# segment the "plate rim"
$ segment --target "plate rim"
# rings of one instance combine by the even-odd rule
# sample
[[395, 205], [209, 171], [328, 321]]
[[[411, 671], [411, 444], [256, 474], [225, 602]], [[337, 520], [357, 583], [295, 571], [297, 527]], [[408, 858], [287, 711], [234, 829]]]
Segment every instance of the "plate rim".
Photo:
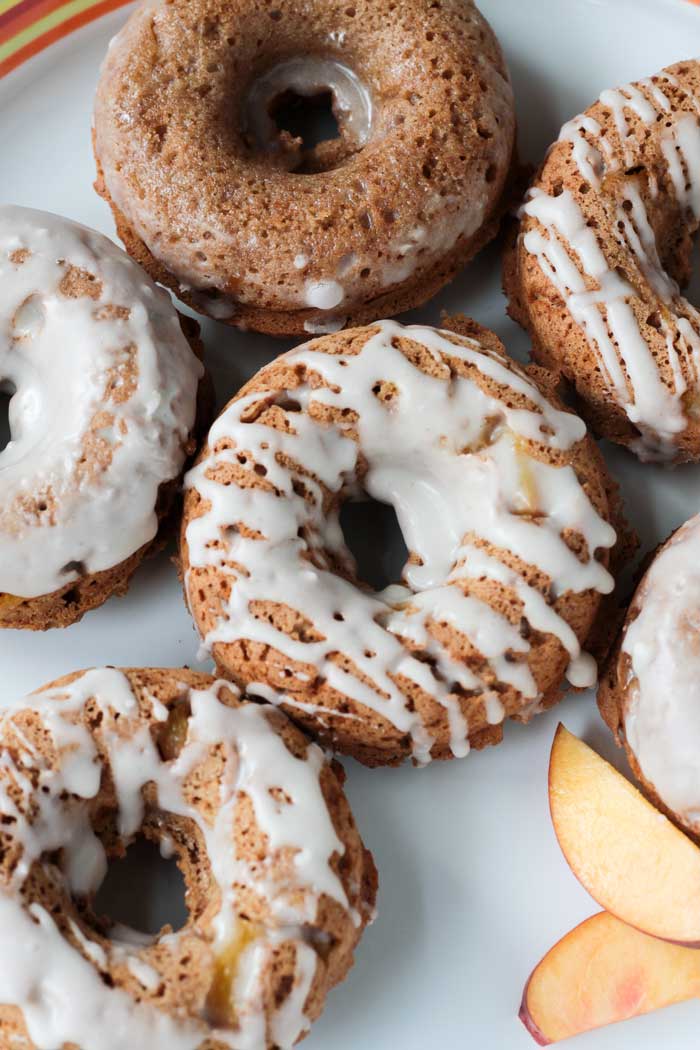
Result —
[[[67, 14], [44, 32], [9, 51], [3, 59], [2, 52], [17, 34], [11, 36], [0, 27], [0, 84], [20, 71], [35, 68], [38, 74], [40, 67], [36, 61], [47, 53], [55, 55], [57, 46], [64, 42], [74, 39], [77, 34], [105, 18], [129, 7], [134, 0], [63, 0], [53, 11], [24, 26], [20, 32], [27, 33], [43, 18], [55, 15], [64, 10], [71, 11], [77, 7], [73, 14]], [[694, 10], [700, 18], [700, 0], [624, 0], [627, 6], [638, 12], [640, 8], [657, 11], [661, 8], [680, 13]], [[614, 4], [619, 5], [620, 0], [578, 0], [595, 8], [604, 8]], [[11, 0], [6, 9], [0, 0], [0, 16], [7, 14], [20, 5], [23, 0]]]

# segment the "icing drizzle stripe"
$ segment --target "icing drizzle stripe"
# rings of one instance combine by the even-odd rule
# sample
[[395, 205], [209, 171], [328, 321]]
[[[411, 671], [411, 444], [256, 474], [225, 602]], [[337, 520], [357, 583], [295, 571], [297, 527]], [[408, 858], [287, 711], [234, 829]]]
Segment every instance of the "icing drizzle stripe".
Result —
[[[412, 740], [414, 759], [427, 762], [435, 739], [399, 684], [405, 678], [445, 708], [454, 755], [466, 754], [469, 734], [459, 694], [492, 695], [495, 684], [504, 681], [520, 693], [523, 710], [535, 710], [541, 696], [527, 663], [530, 646], [511, 622], [470, 590], [474, 542], [510, 552], [551, 579], [551, 597], [547, 602], [523, 574], [498, 570], [535, 620], [562, 643], [570, 657], [570, 678], [577, 684], [592, 684], [596, 668], [552, 603], [564, 592], [609, 591], [613, 582], [594, 552], [613, 546], [616, 533], [595, 511], [570, 466], [556, 466], [526, 454], [526, 441], [553, 452], [567, 452], [586, 432], [578, 417], [554, 409], [530, 381], [504, 358], [471, 340], [387, 321], [371, 327], [358, 354], [327, 354], [309, 344], [285, 356], [284, 362], [306, 376], [294, 389], [269, 393], [252, 392], [231, 402], [211, 429], [206, 457], [189, 473], [185, 484], [198, 492], [208, 509], [187, 522], [187, 586], [193, 610], [196, 570], [212, 571], [231, 584], [230, 595], [204, 640], [206, 649], [243, 639], [269, 646], [289, 659], [287, 690], [267, 681], [264, 696], [308, 711], [307, 698], [295, 699], [294, 679], [306, 685], [310, 675], [379, 714]], [[411, 558], [404, 568], [404, 584], [374, 595], [333, 571], [333, 563], [352, 567], [332, 501], [358, 495], [358, 484], [370, 497], [394, 506]], [[474, 671], [437, 641], [433, 625], [446, 622], [482, 654], [484, 669]], [[316, 629], [317, 637], [293, 637], [255, 610], [264, 603], [291, 608]], [[403, 338], [420, 346], [437, 374], [432, 376], [405, 357], [396, 343]], [[285, 412], [285, 430], [258, 421], [259, 410], [276, 403], [299, 408]], [[497, 385], [499, 394], [486, 393], [478, 382], [448, 369], [448, 360], [460, 361]], [[222, 472], [240, 467], [265, 480], [261, 487], [226, 482]], [[561, 538], [567, 528], [585, 537], [589, 556], [580, 559]], [[511, 407], [513, 394], [526, 398], [531, 408]], [[378, 396], [387, 384], [392, 393], [388, 403]], [[368, 470], [358, 478], [360, 455]], [[319, 422], [324, 413], [336, 421]]]

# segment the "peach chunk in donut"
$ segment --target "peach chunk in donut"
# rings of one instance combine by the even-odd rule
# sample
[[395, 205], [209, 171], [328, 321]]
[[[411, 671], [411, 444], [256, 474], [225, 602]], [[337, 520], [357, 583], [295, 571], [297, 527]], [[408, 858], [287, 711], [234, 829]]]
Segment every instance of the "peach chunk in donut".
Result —
[[700, 516], [695, 516], [678, 529], [660, 548], [638, 586], [597, 696], [601, 711], [619, 743], [623, 743], [634, 772], [652, 799], [685, 829], [700, 837]]
[[0, 451], [0, 627], [39, 629], [67, 626], [112, 595], [123, 593], [141, 560], [158, 545], [161, 527], [173, 507], [185, 461], [194, 450], [196, 428], [205, 425], [207, 387], [196, 323], [179, 317], [168, 296], [119, 248], [102, 235], [62, 217], [20, 207], [2, 206], [0, 210], [0, 388], [9, 394], [9, 441]]
[[[321, 334], [414, 308], [435, 293], [497, 232], [514, 152], [515, 112], [508, 71], [493, 31], [471, 0], [358, 0], [341, 4], [320, 0], [278, 0], [272, 5], [246, 0], [149, 0], [138, 5], [106, 55], [95, 101], [94, 144], [98, 170], [97, 188], [111, 206], [119, 235], [131, 255], [193, 308], [225, 322], [275, 335]], [[337, 121], [338, 136], [314, 142], [284, 114], [325, 101]]]
[[520, 213], [520, 225], [505, 258], [505, 284], [512, 316], [531, 333], [535, 360], [565, 377], [576, 390], [584, 416], [598, 434], [631, 448], [640, 458], [676, 462], [700, 460], [700, 314], [679, 290], [689, 279], [692, 238], [700, 222], [700, 61], [690, 59], [622, 88], [604, 91], [591, 107], [565, 125], [539, 171]]
[[[594, 684], [595, 660], [582, 647], [600, 645], [596, 635], [602, 598], [612, 590], [614, 565], [626, 542], [615, 490], [581, 420], [558, 404], [546, 372], [527, 373], [508, 359], [495, 335], [462, 318], [453, 331], [385, 322], [324, 337], [281, 356], [259, 372], [222, 412], [187, 479], [181, 550], [186, 596], [198, 630], [222, 674], [275, 703], [330, 746], [372, 765], [453, 757], [500, 739], [505, 717], [524, 720], [560, 699], [565, 676], [577, 687]], [[376, 594], [361, 582], [338, 521], [343, 501], [368, 497], [393, 505], [410, 555], [400, 583]]]
[[[124, 1046], [168, 1050], [260, 1050], [292, 1047], [321, 1011], [328, 991], [348, 973], [355, 947], [374, 910], [376, 875], [370, 854], [364, 849], [342, 790], [342, 773], [275, 708], [246, 701], [233, 685], [184, 670], [102, 668], [72, 674], [14, 703], [4, 703], [0, 727], [0, 933], [5, 949], [0, 960], [0, 1047], [124, 1050]], [[185, 879], [188, 919], [179, 931], [165, 927], [150, 938], [96, 915], [94, 901], [110, 859], [121, 856], [138, 834], [174, 852]]]

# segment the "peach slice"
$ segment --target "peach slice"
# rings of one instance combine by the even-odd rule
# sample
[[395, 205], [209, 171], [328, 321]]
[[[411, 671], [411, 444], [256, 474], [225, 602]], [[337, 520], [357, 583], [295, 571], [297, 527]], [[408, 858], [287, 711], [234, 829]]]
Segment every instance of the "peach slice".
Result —
[[552, 819], [559, 843], [572, 870], [598, 904], [623, 921], [648, 934], [683, 944], [700, 946], [700, 849], [653, 806], [622, 775], [584, 743], [560, 725], [557, 730], [551, 752], [549, 772], [549, 796]]
[[661, 941], [633, 929], [606, 912], [601, 912], [574, 928], [547, 953], [532, 973], [526, 985], [519, 1016], [537, 1043], [547, 1045], [583, 1032], [698, 996], [700, 992], [700, 952], [694, 949]]

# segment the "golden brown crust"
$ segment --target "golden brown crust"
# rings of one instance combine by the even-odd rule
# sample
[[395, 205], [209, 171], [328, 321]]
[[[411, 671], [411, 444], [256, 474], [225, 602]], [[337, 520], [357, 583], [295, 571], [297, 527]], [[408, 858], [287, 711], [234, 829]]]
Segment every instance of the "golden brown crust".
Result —
[[[344, 313], [344, 328], [366, 325], [382, 317], [393, 317], [418, 307], [432, 298], [462, 270], [465, 265], [498, 234], [502, 219], [516, 198], [509, 180], [502, 197], [489, 220], [485, 222], [474, 236], [461, 243], [427, 274], [422, 275], [419, 280], [412, 280], [370, 301]], [[106, 201], [111, 209], [117, 233], [129, 255], [144, 268], [151, 278], [169, 289], [195, 312], [203, 312], [200, 298], [189, 290], [155, 258], [110, 197], [100, 173], [98, 164], [98, 175], [94, 188]], [[279, 311], [260, 309], [236, 303], [235, 313], [225, 318], [218, 318], [223, 323], [275, 337], [310, 336], [305, 324], [318, 322], [318, 310]], [[517, 164], [514, 160], [512, 170], [517, 172]]]
[[[600, 672], [597, 700], [601, 716], [612, 732], [618, 746], [624, 746], [623, 715], [628, 689], [630, 684], [627, 657], [621, 652], [626, 630], [638, 614], [643, 599], [642, 590], [648, 572], [657, 556], [661, 554], [673, 538], [675, 532], [669, 535], [665, 541], [646, 553], [636, 567], [633, 581], [625, 596], [621, 596], [613, 623], [614, 630]], [[632, 757], [628, 750], [628, 756], [632, 762]]]
[[[349, 754], [368, 766], [400, 764], [412, 752], [412, 740], [382, 715], [332, 688], [312, 664], [293, 660], [267, 644], [241, 639], [234, 642], [214, 642], [212, 653], [220, 673], [242, 686], [260, 681], [289, 694], [302, 706], [282, 705], [288, 715], [331, 748]], [[616, 548], [600, 553], [601, 561], [615, 574], [634, 549], [637, 539], [624, 521], [619, 493], [593, 440], [587, 436], [568, 452], [545, 451], [545, 446], [528, 445], [528, 454], [552, 462], [570, 463], [595, 510], [618, 531]], [[186, 533], [190, 522], [206, 513], [209, 507], [195, 487], [187, 490], [179, 545], [183, 571], [188, 577], [188, 601], [200, 634], [206, 636], [216, 625], [231, 586], [236, 586], [230, 575], [219, 574], [216, 568], [191, 567]], [[596, 592], [562, 593], [553, 604], [558, 614], [571, 626], [583, 646], [593, 645], [595, 656], [602, 657], [610, 643], [609, 601]], [[546, 709], [562, 697], [569, 656], [555, 636], [533, 631], [527, 636], [531, 647], [527, 660]], [[452, 758], [449, 729], [444, 706], [410, 680], [396, 675], [394, 682], [416, 710], [435, 742], [430, 757]], [[459, 704], [469, 727], [469, 746], [478, 749], [501, 741], [503, 726], [490, 724], [483, 696], [463, 696]], [[291, 391], [307, 379], [287, 365], [285, 354], [250, 379], [234, 400], [254, 392]], [[472, 581], [470, 593], [504, 615], [513, 625], [521, 624], [523, 606], [511, 588], [487, 578]], [[455, 660], [482, 674], [485, 660], [466, 637], [442, 622], [431, 626], [431, 632]], [[276, 627], [297, 638], [313, 640], [314, 623], [301, 623], [299, 614], [291, 608], [261, 603], [254, 615], [271, 620]], [[346, 355], [358, 353], [367, 341], [368, 329], [356, 329], [316, 340], [313, 350]], [[519, 572], [546, 596], [550, 581], [536, 567], [517, 560], [510, 551], [491, 549], [485, 540], [473, 536], [469, 540]], [[443, 318], [443, 326], [460, 335], [478, 339], [484, 346], [504, 353], [500, 340], [471, 319]], [[499, 697], [507, 716], [517, 720], [527, 716], [519, 690], [498, 682]], [[555, 407], [566, 410], [555, 393], [557, 378], [535, 367], [530, 376]], [[497, 394], [498, 386], [456, 357], [450, 360], [450, 368]], [[438, 366], [408, 336], [401, 340], [401, 350], [428, 370]], [[264, 483], [254, 473], [231, 467], [231, 482], [256, 487]], [[279, 419], [263, 416], [268, 425], [284, 427], [283, 413]], [[329, 495], [327, 513], [336, 510], [337, 497]], [[196, 462], [202, 462], [211, 452], [205, 444]], [[581, 537], [572, 536], [569, 541], [575, 545]]]
[[[630, 564], [639, 547], [638, 535], [626, 518], [619, 485], [611, 475], [599, 447], [592, 439], [587, 438], [587, 451], [593, 465], [601, 477], [606, 493], [609, 520], [616, 532], [617, 540], [611, 551], [608, 567], [613, 577], [617, 581], [624, 567]], [[601, 597], [598, 613], [586, 641], [586, 647], [601, 668], [607, 663], [608, 655], [615, 642], [627, 608], [625, 595], [618, 585], [611, 594]], [[569, 408], [566, 401], [566, 386], [560, 374], [536, 364], [531, 364], [524, 370], [554, 405], [563, 409]], [[505, 348], [497, 336], [470, 318], [459, 315], [454, 316], [442, 315], [442, 327], [476, 339], [484, 346], [505, 353]], [[553, 699], [545, 707], [551, 707], [557, 701]]]
[[[106, 983], [126, 991], [135, 1001], [152, 1005], [183, 1021], [208, 1015], [208, 998], [216, 978], [216, 960], [212, 950], [213, 921], [220, 904], [220, 894], [213, 877], [200, 828], [191, 820], [160, 809], [154, 784], [144, 788], [145, 813], [139, 834], [158, 844], [167, 835], [185, 880], [188, 920], [176, 939], [167, 938], [139, 951], [140, 958], [160, 976], [158, 984], [146, 989], [123, 959], [110, 953], [110, 920], [95, 913], [93, 898], [73, 900], [66, 894], [65, 883], [52, 877], [50, 865], [34, 865], [22, 891], [26, 901], [37, 901], [47, 909], [66, 940], [94, 965], [76, 929], [105, 952], [106, 964], [99, 968]], [[353, 952], [374, 910], [378, 876], [370, 853], [364, 848], [343, 790], [344, 772], [337, 762], [326, 762], [320, 773], [321, 789], [342, 849], [330, 861], [360, 922], [335, 900], [322, 895], [312, 926], [319, 933], [317, 966], [304, 1010], [310, 1022], [320, 1014], [329, 990], [344, 979], [353, 962]], [[139, 715], [163, 755], [168, 758], [167, 724], [155, 717], [155, 702], [179, 711], [188, 691], [208, 689], [215, 683], [211, 676], [184, 669], [148, 669], [123, 669], [138, 703]], [[101, 717], [94, 701], [88, 700], [78, 717], [94, 738], [104, 767], [100, 791], [92, 807], [92, 824], [110, 859], [123, 857], [127, 846], [117, 827], [118, 804], [102, 734], [116, 731], [107, 716]], [[237, 856], [255, 868], [265, 861], [265, 878], [283, 885], [285, 868], [294, 862], [286, 846], [273, 851], [259, 826], [250, 799], [240, 794], [232, 828]], [[185, 800], [207, 820], [220, 807], [222, 760], [218, 749], [211, 747], [190, 771], [184, 783]], [[262, 978], [264, 1013], [268, 1020], [289, 995], [295, 971], [294, 942], [283, 939], [272, 953]], [[17, 743], [14, 726], [48, 765], [59, 761], [40, 716], [29, 707], [4, 722], [0, 744], [11, 751]], [[275, 925], [266, 896], [248, 887], [237, 889], [236, 908], [240, 921], [255, 926]], [[14, 1047], [21, 1035], [28, 1050], [35, 1048], [17, 1007], [0, 1005], [0, 1048]], [[310, 743], [280, 712], [266, 706], [268, 720], [293, 755], [303, 758]], [[6, 882], [19, 858], [16, 849], [0, 850], [0, 882]], [[86, 672], [75, 672], [42, 688], [39, 693], [71, 684]], [[224, 685], [217, 691], [220, 701], [237, 708], [242, 702]], [[222, 1044], [206, 1038], [198, 1050], [219, 1050]]]
[[[50, 594], [30, 599], [19, 599], [11, 595], [0, 595], [0, 628], [38, 630], [67, 627], [79, 621], [85, 613], [101, 605], [113, 596], [123, 596], [127, 591], [134, 574], [144, 559], [161, 551], [172, 536], [180, 513], [181, 497], [181, 479], [211, 421], [214, 408], [213, 386], [209, 375], [206, 371], [199, 382], [196, 419], [186, 450], [187, 460], [178, 478], [160, 485], [156, 510], [159, 526], [156, 537], [119, 564], [104, 571], [83, 576]], [[180, 315], [181, 328], [198, 360], [203, 361], [204, 351], [198, 323], [184, 315]]]
[[[272, 13], [248, 0], [177, 0], [167, 5], [155, 1], [136, 11], [105, 64], [98, 93], [94, 139], [98, 176], [95, 188], [111, 206], [119, 235], [131, 255], [155, 278], [197, 310], [206, 310], [202, 296], [222, 299], [212, 314], [225, 322], [274, 335], [305, 335], [329, 321], [355, 326], [417, 306], [439, 290], [495, 234], [510, 197], [510, 176], [515, 172], [514, 117], [506, 65], [491, 29], [469, 0], [414, 0], [399, 7], [393, 0], [360, 0], [352, 5], [319, 3], [315, 0], [280, 0]], [[347, 149], [343, 138], [316, 146], [316, 164], [301, 175], [288, 171], [290, 143], [269, 155], [251, 146], [239, 109], [257, 75], [297, 54], [312, 56], [317, 53], [350, 65], [372, 89], [374, 130], [364, 148]], [[345, 302], [329, 314], [307, 306], [297, 287], [301, 276], [291, 263], [300, 253], [312, 261], [309, 276], [318, 281], [320, 261], [356, 259]], [[406, 275], [405, 242], [416, 230], [423, 239], [413, 269]], [[129, 140], [121, 139], [118, 114], [130, 113]], [[440, 222], [446, 229], [434, 248], [428, 244]], [[464, 213], [471, 211], [478, 221], [465, 225]], [[321, 279], [338, 276], [332, 267]]]

